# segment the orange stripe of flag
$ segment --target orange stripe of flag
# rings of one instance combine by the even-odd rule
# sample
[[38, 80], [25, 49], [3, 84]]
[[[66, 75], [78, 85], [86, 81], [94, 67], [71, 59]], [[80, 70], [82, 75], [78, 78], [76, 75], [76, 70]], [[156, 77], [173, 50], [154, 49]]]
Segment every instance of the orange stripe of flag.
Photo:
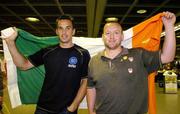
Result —
[[[148, 50], [153, 51], [155, 51], [159, 49], [160, 41], [160, 37], [162, 30], [162, 23], [161, 18], [163, 14], [161, 13], [158, 14], [147, 20], [133, 27], [133, 33], [134, 35], [132, 39], [132, 47], [141, 47]], [[148, 111], [149, 114], [156, 114], [156, 106], [155, 89], [155, 85], [154, 81], [155, 77], [155, 73], [153, 73], [149, 75], [148, 78]]]

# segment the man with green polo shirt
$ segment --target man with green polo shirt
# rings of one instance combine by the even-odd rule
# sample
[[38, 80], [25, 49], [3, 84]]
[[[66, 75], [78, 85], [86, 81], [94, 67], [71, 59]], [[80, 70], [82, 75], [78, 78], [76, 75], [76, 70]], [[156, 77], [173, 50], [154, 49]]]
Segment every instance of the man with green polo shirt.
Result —
[[89, 66], [88, 79], [87, 100], [88, 104], [89, 114], [143, 114], [147, 113], [148, 89], [148, 82], [147, 78], [148, 74], [158, 70], [161, 63], [167, 63], [173, 61], [175, 54], [175, 49], [176, 45], [174, 27], [175, 22], [176, 18], [174, 14], [170, 12], [162, 12], [165, 14], [162, 18], [163, 23], [165, 28], [166, 36], [163, 45], [162, 51], [151, 52], [143, 49], [142, 48], [128, 49], [121, 47], [121, 42], [123, 39], [122, 26], [117, 22], [110, 22], [105, 24], [103, 31], [103, 35], [102, 35], [105, 47], [105, 50], [99, 53], [90, 60]]

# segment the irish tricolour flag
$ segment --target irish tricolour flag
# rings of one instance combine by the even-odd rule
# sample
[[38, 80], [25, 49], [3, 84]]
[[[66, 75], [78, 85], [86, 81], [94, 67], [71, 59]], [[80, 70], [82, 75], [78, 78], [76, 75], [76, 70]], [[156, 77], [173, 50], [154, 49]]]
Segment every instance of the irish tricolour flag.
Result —
[[[7, 65], [8, 87], [8, 88], [11, 104], [13, 108], [19, 105], [24, 104], [36, 104], [43, 82], [44, 76], [45, 70], [44, 72], [44, 67], [43, 65], [26, 71], [23, 71], [19, 69], [15, 66], [13, 62], [10, 54], [5, 42], [3, 40], [4, 52]], [[124, 40], [122, 44], [125, 47], [129, 48], [140, 47], [144, 48], [148, 50], [154, 51], [159, 49], [160, 40], [160, 36], [162, 29], [162, 23], [161, 18], [162, 14], [160, 13], [149, 19], [125, 31], [124, 32], [125, 39]], [[38, 37], [31, 34], [23, 30], [19, 29], [18, 30], [18, 37], [16, 43], [19, 50], [24, 56], [28, 56], [34, 53], [40, 49], [41, 48], [56, 44], [58, 44], [59, 40], [57, 36], [47, 37]], [[92, 56], [98, 52], [104, 49], [103, 43], [101, 38], [90, 38], [78, 37], [74, 37], [73, 42], [89, 50]], [[155, 107], [156, 102], [155, 101], [154, 74], [151, 74], [151, 76], [149, 76], [149, 83], [148, 81], [149, 89], [149, 114], [156, 114], [156, 105]], [[83, 107], [88, 108], [86, 107], [86, 103], [85, 99], [83, 103], [82, 101], [81, 107]]]

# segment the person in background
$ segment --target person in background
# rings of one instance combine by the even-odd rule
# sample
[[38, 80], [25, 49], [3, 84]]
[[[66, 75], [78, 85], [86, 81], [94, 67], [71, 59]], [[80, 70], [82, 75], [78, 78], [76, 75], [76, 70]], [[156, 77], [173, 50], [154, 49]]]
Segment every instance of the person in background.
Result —
[[63, 15], [58, 17], [56, 21], [56, 33], [60, 40], [59, 44], [57, 45], [45, 48], [26, 58], [19, 52], [16, 46], [15, 42], [18, 32], [14, 27], [15, 33], [5, 40], [12, 56], [14, 62], [16, 66], [23, 70], [27, 70], [34, 67], [44, 64], [45, 70], [45, 77], [44, 81], [39, 98], [36, 109], [35, 114], [77, 114], [77, 110], [80, 103], [84, 97], [86, 93], [88, 67], [90, 57], [89, 51], [77, 45], [72, 42], [72, 37], [75, 33], [74, 19], [69, 15]]
[[6, 70], [7, 72], [6, 67], [6, 62], [4, 58], [3, 57], [0, 61], [0, 114], [3, 114], [2, 110], [3, 106], [3, 99], [4, 93], [3, 95], [4, 91], [3, 93], [4, 89], [5, 87], [6, 89], [7, 83], [6, 85], [7, 81], [7, 75]]
[[87, 95], [87, 99], [89, 114], [143, 114], [147, 113], [148, 109], [148, 82], [147, 78], [148, 74], [158, 70], [161, 63], [167, 63], [173, 61], [175, 55], [176, 43], [175, 37], [174, 26], [176, 19], [175, 15], [170, 12], [163, 12], [162, 22], [165, 28], [166, 36], [163, 45], [162, 50], [153, 52], [145, 50], [141, 48], [127, 49], [121, 46], [121, 42], [123, 39], [123, 32], [121, 25], [117, 22], [112, 22], [106, 23], [104, 27], [102, 36], [105, 46], [105, 50], [99, 53], [90, 60], [89, 67], [88, 78]]
[[0, 61], [0, 114], [2, 114], [1, 110], [2, 110], [3, 96], [3, 73], [1, 67], [1, 66], [2, 65]]

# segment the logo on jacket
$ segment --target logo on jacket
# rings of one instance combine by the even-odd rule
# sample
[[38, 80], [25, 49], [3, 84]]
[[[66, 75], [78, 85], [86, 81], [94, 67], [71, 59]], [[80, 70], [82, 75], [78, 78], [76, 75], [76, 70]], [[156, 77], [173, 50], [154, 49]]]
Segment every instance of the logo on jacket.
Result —
[[76, 68], [76, 65], [78, 61], [76, 57], [71, 57], [70, 56], [69, 61], [68, 67], [72, 68]]

